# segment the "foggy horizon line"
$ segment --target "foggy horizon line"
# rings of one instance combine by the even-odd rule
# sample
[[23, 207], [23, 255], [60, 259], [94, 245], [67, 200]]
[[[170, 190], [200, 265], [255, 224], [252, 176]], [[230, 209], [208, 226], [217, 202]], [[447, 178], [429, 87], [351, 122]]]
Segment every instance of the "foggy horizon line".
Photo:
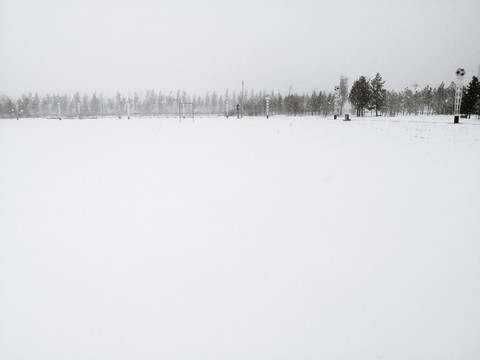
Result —
[[[78, 94], [83, 96], [96, 94], [110, 96], [115, 96], [119, 93], [122, 97], [128, 94], [128, 97], [132, 97], [136, 94], [139, 96], [144, 96], [149, 92], [153, 91], [159, 94], [163, 94], [168, 95], [178, 93], [184, 93], [188, 96], [205, 96], [207, 93], [212, 94], [223, 95], [227, 93], [232, 94], [242, 94], [241, 84], [238, 89], [232, 90], [232, 88], [228, 87], [220, 91], [218, 89], [199, 91], [188, 90], [184, 88], [168, 89], [168, 90], [150, 87], [145, 87], [144, 89], [130, 90], [106, 90], [82, 91], [78, 90], [72, 91], [42, 91], [34, 90], [22, 91], [21, 94], [17, 93], [14, 94], [0, 91], [0, 96], [11, 97], [11, 98], [20, 97], [24, 95], [31, 94], [42, 96], [52, 95], [53, 96], [74, 96]], [[244, 94], [248, 94], [252, 92], [256, 94], [260, 93], [271, 94], [286, 96], [293, 94], [298, 95], [303, 95], [322, 92], [323, 93], [332, 93], [335, 91], [334, 87], [327, 89], [314, 88], [308, 91], [295, 91], [295, 85], [289, 85], [289, 91], [267, 90], [265, 88], [258, 90], [254, 87], [249, 87], [244, 82]], [[415, 82], [409, 86], [407, 86], [400, 90], [385, 87], [384, 90], [399, 93], [408, 89], [424, 89], [428, 87], [435, 89], [444, 84], [445, 88], [455, 83], [454, 79], [449, 82], [441, 80], [437, 86], [433, 86], [429, 84], [422, 85]], [[349, 77], [344, 77], [347, 79], [348, 89], [351, 89], [353, 82], [358, 80], [360, 77], [351, 83]], [[375, 77], [369, 77], [362, 75], [367, 81], [371, 81]], [[463, 85], [465, 85], [472, 79], [466, 78]], [[472, 77], [479, 77], [474, 75]]]

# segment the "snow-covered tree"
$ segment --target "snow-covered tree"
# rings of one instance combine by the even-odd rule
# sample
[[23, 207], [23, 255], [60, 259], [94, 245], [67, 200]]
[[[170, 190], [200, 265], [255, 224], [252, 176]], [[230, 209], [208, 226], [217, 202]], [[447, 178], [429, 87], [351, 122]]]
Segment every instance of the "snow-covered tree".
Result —
[[386, 96], [385, 105], [390, 116], [394, 116], [398, 115], [401, 111], [401, 98], [399, 94], [393, 91], [387, 91]]
[[204, 107], [206, 111], [209, 111], [210, 109], [210, 95], [208, 91], [207, 91], [204, 98]]
[[386, 96], [386, 91], [384, 88], [384, 83], [385, 83], [382, 79], [380, 73], [377, 73], [375, 77], [371, 82], [371, 96], [372, 102], [371, 104], [375, 110], [375, 113], [377, 117], [379, 112], [383, 107], [385, 102]]
[[213, 92], [211, 96], [211, 108], [210, 110], [211, 114], [215, 114], [217, 109], [218, 103], [218, 98], [216, 92]]
[[40, 111], [40, 98], [38, 94], [39, 93], [35, 93], [35, 95], [32, 102], [32, 112], [34, 116], [38, 116]]
[[347, 78], [342, 75], [340, 78], [340, 85], [339, 98], [340, 116], [343, 112], [343, 109], [345, 104], [348, 99], [349, 94], [348, 89], [348, 78]]
[[426, 107], [427, 114], [430, 114], [431, 106], [432, 108], [433, 96], [433, 89], [429, 86], [428, 85], [422, 90], [421, 94], [422, 98], [422, 106], [423, 106], [422, 110]]
[[371, 88], [370, 83], [363, 75], [357, 80], [355, 81], [350, 92], [349, 99], [351, 103], [355, 108], [358, 116], [364, 116], [364, 112], [366, 108], [370, 105], [371, 101], [371, 95], [372, 91]]
[[464, 88], [464, 92], [462, 97], [461, 112], [469, 117], [473, 113], [478, 113], [480, 109], [479, 110], [480, 104], [480, 84], [478, 78], [474, 76], [468, 85]]
[[99, 99], [97, 96], [96, 91], [92, 96], [90, 102], [90, 110], [93, 116], [94, 115], [99, 115], [101, 110], [101, 104]]

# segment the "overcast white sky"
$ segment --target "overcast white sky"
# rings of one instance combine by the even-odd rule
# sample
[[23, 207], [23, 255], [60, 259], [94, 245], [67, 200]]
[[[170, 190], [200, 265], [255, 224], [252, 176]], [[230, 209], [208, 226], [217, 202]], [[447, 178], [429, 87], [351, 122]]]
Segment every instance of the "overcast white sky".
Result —
[[174, 0], [162, 1], [90, 0], [72, 1], [50, 0], [0, 0], [0, 93], [15, 96], [25, 92], [88, 93], [101, 91], [106, 93], [143, 91], [149, 89], [165, 91], [180, 89], [197, 94], [207, 91], [239, 90], [242, 79], [249, 89], [287, 92], [291, 86], [296, 93], [333, 89], [342, 74], [350, 79], [350, 85], [361, 75], [372, 77], [380, 71], [388, 89], [400, 90], [415, 83], [437, 87], [441, 81], [454, 81], [456, 68], [463, 67], [467, 72], [467, 80], [478, 75], [480, 60], [480, 1], [476, 0], [339, 0], [335, 1], [301, 0], [292, 1], [278, 0]]

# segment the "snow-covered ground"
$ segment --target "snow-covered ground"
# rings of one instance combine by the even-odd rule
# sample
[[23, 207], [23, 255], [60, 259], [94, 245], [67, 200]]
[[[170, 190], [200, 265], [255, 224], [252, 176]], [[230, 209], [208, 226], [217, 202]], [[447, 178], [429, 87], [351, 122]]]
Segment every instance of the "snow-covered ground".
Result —
[[480, 353], [480, 120], [472, 119], [453, 125], [453, 117], [410, 117], [354, 119], [348, 122], [312, 117], [232, 118], [167, 119], [136, 119], [56, 120], [40, 119], [0, 120], [0, 358], [4, 360], [168, 359], [205, 360], [305, 360], [309, 359], [478, 360]]

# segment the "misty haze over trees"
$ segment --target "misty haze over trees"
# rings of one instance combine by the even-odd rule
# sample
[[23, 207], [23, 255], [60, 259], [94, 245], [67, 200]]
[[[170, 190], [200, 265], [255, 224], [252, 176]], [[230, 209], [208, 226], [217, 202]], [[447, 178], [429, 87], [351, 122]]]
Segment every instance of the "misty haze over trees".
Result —
[[[358, 116], [364, 116], [367, 110], [376, 116], [416, 115], [431, 114], [453, 114], [455, 87], [453, 82], [447, 86], [443, 82], [434, 89], [428, 85], [421, 89], [417, 89], [418, 85], [412, 85], [414, 89], [407, 88], [399, 92], [386, 90], [381, 76], [378, 72], [372, 80], [362, 76], [354, 81], [350, 91], [347, 78], [341, 75], [338, 92], [314, 91], [310, 94], [289, 93], [285, 95], [274, 92], [256, 91], [252, 89], [246, 89], [242, 92], [231, 92], [227, 89], [224, 93], [207, 92], [203, 95], [192, 95], [183, 90], [166, 93], [149, 90], [141, 94], [137, 93], [127, 95], [119, 92], [114, 96], [106, 96], [100, 93], [95, 93], [88, 95], [49, 94], [41, 96], [37, 93], [23, 94], [18, 100], [5, 95], [0, 95], [0, 118], [27, 117], [58, 117], [59, 111], [63, 117], [123, 116], [127, 114], [127, 107], [132, 116], [178, 116], [181, 103], [191, 103], [196, 115], [236, 115], [235, 104], [241, 104], [243, 116], [263, 116], [266, 110], [265, 95], [269, 95], [270, 115], [313, 115], [326, 117], [336, 113], [340, 114], [353, 112]], [[478, 77], [473, 77], [469, 84], [464, 86], [461, 108], [461, 113], [467, 115], [480, 113], [480, 87]], [[348, 100], [352, 108], [346, 108]]]

